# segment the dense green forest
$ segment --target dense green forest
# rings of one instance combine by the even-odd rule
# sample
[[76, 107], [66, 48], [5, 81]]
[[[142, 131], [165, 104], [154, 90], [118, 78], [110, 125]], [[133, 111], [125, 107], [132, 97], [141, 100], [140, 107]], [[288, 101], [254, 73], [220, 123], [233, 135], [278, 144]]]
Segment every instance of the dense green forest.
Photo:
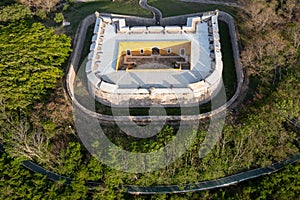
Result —
[[[143, 174], [119, 172], [106, 166], [89, 154], [77, 136], [73, 118], [71, 102], [66, 97], [62, 82], [72, 40], [62, 33], [63, 29], [54, 23], [55, 13], [62, 13], [66, 16], [70, 16], [74, 5], [71, 1], [68, 8], [57, 8], [50, 3], [46, 5], [39, 2], [21, 0], [20, 4], [7, 0], [0, 3], [0, 142], [5, 144], [6, 152], [0, 154], [0, 199], [225, 199], [297, 199], [300, 194], [299, 182], [300, 178], [299, 163], [292, 165], [277, 173], [225, 188], [186, 194], [145, 196], [127, 194], [122, 187], [123, 183], [144, 186], [192, 183], [207, 180], [211, 180], [262, 166], [266, 166], [299, 152], [300, 145], [299, 130], [289, 123], [286, 119], [300, 120], [300, 7], [296, 0], [273, 0], [269, 1], [257, 0], [239, 2], [244, 5], [243, 9], [234, 10], [241, 41], [241, 56], [243, 67], [250, 82], [248, 92], [244, 101], [235, 112], [228, 113], [226, 123], [214, 149], [206, 156], [199, 159], [198, 151], [206, 133], [207, 122], [201, 122], [202, 127], [195, 131], [196, 138], [191, 146], [181, 158], [164, 169]], [[159, 149], [176, 137], [176, 127], [167, 126], [150, 140], [143, 139], [137, 140], [126, 135], [114, 126], [102, 126], [106, 133], [112, 141], [127, 150], [138, 152], [150, 152]], [[70, 185], [65, 185], [61, 182], [51, 182], [41, 175], [33, 173], [21, 166], [22, 160], [32, 160], [47, 169], [75, 179]], [[90, 192], [85, 184], [86, 180], [102, 182], [101, 186]], [[103, 5], [116, 9], [116, 5], [109, 1], [102, 1]], [[172, 7], [180, 6], [182, 2], [172, 0]], [[197, 5], [186, 3], [187, 8]], [[149, 1], [155, 5], [160, 1]]]

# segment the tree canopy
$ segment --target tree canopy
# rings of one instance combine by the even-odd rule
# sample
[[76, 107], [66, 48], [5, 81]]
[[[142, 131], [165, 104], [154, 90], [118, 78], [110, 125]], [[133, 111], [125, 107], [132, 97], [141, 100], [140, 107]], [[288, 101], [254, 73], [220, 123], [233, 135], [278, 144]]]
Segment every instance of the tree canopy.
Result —
[[20, 0], [20, 4], [21, 3], [35, 9], [35, 10], [39, 10], [39, 9], [43, 10], [47, 12], [49, 12], [55, 8], [55, 7], [59, 2], [59, 0]]
[[29, 7], [24, 6], [19, 4], [14, 4], [12, 5], [6, 6], [1, 9], [0, 12], [0, 22], [5, 22], [10, 21], [23, 19], [27, 18], [31, 18], [32, 14], [29, 8]]
[[31, 23], [22, 21], [17, 23], [13, 23], [3, 27], [0, 30], [0, 92], [3, 96], [3, 97], [8, 109], [23, 109], [32, 104], [36, 101], [41, 99], [48, 91], [56, 86], [57, 79], [61, 77], [63, 72], [61, 66], [69, 55], [70, 49], [70, 38], [64, 35], [59, 35], [55, 34], [53, 29], [47, 28], [42, 23]]
[[[244, 103], [238, 113], [233, 112], [227, 115], [227, 122], [217, 143], [208, 155], [199, 159], [199, 150], [206, 134], [203, 130], [207, 125], [205, 121], [201, 121], [202, 129], [198, 130], [195, 140], [183, 156], [167, 167], [158, 171], [146, 173], [125, 173], [107, 167], [89, 153], [77, 139], [75, 132], [71, 105], [65, 99], [61, 88], [52, 94], [48, 101], [39, 101], [54, 87], [62, 72], [61, 66], [68, 54], [71, 42], [66, 36], [56, 35], [52, 29], [45, 28], [41, 23], [16, 22], [0, 28], [0, 100], [3, 95], [3, 103], [0, 101], [0, 141], [5, 143], [6, 153], [0, 154], [0, 179], [0, 199], [160, 199], [297, 199], [299, 195], [299, 186], [300, 170], [299, 163], [289, 166], [280, 172], [225, 188], [185, 194], [160, 195], [146, 196], [124, 194], [120, 185], [127, 184], [148, 186], [192, 183], [205, 180], [211, 180], [250, 169], [271, 164], [299, 151], [300, 147], [299, 130], [289, 123], [287, 119], [300, 119], [300, 70], [299, 13], [300, 8], [296, 0], [276, 1], [249, 0], [243, 11], [238, 13], [238, 24], [243, 43], [242, 60], [244, 67], [250, 75], [250, 90]], [[153, 138], [139, 139], [130, 137], [115, 126], [103, 126], [101, 126], [110, 140], [125, 150], [136, 152], [148, 152], [157, 150], [164, 146], [175, 137], [176, 127], [166, 127]], [[20, 165], [20, 159], [29, 159], [56, 173], [73, 178], [74, 182], [67, 186], [59, 182], [51, 182], [38, 173], [31, 173]], [[101, 186], [95, 188], [93, 194], [84, 184], [85, 180], [101, 182]], [[38, 101], [40, 102], [34, 105], [34, 109], [25, 114], [13, 110], [24, 109]], [[113, 159], [119, 156], [118, 152], [110, 151]]]

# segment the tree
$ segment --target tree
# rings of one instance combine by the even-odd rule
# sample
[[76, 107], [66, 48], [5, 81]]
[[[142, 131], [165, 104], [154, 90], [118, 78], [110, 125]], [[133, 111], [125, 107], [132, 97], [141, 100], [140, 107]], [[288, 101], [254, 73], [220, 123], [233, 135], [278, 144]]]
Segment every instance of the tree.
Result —
[[5, 22], [10, 21], [23, 19], [27, 18], [31, 18], [32, 15], [30, 9], [26, 6], [17, 4], [13, 4], [13, 5], [6, 6], [0, 10], [0, 21]]
[[245, 8], [241, 14], [240, 20], [241, 18], [244, 23], [240, 23], [242, 33], [244, 40], [244, 48], [242, 52], [242, 61], [243, 65], [251, 75], [254, 78], [258, 81], [260, 86], [255, 89], [258, 97], [261, 97], [270, 92], [278, 74], [277, 69], [287, 70], [287, 69], [297, 65], [297, 51], [299, 55], [299, 44], [298, 40], [299, 36], [299, 22], [296, 17], [299, 9], [299, 7], [294, 0], [290, 0], [284, 1], [280, 0], [276, 1], [268, 1], [257, 0], [253, 1], [247, 1]]
[[70, 38], [64, 35], [56, 35], [53, 29], [47, 28], [42, 23], [36, 23], [21, 22], [17, 23], [13, 23], [0, 29], [0, 92], [3, 96], [7, 109], [25, 109], [36, 101], [40, 100], [52, 89], [56, 86], [58, 77], [59, 79], [62, 75], [62, 71], [61, 66], [69, 54], [70, 50]]
[[300, 9], [299, 2], [298, 0], [278, 0], [279, 2], [278, 9], [278, 13], [288, 20], [293, 20], [291, 19], [295, 18], [299, 17], [299, 13]]
[[42, 9], [43, 10], [49, 13], [50, 11], [54, 9], [54, 8], [59, 2], [59, 0], [20, 0], [21, 3], [35, 9], [36, 10]]
[[10, 5], [11, 4], [15, 3], [15, 0], [3, 0], [0, 2], [0, 6]]
[[18, 158], [33, 160], [37, 160], [42, 163], [46, 163], [50, 164], [54, 159], [52, 153], [48, 150], [50, 150], [50, 137], [47, 136], [42, 129], [34, 129], [37, 127], [31, 127], [24, 114], [15, 115], [17, 114], [14, 112], [8, 111], [5, 109], [5, 105], [2, 101], [0, 95], [0, 138], [5, 144], [6, 152], [8, 152], [10, 156]]

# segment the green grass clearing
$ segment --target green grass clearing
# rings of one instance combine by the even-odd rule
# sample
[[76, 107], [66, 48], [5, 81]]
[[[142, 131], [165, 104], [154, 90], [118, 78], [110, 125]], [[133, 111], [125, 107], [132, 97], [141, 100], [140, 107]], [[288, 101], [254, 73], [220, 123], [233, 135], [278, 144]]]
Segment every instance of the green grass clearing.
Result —
[[[66, 34], [73, 37], [80, 22], [87, 16], [96, 12], [111, 13], [129, 15], [139, 16], [146, 17], [152, 17], [152, 14], [148, 11], [140, 7], [138, 3], [138, 0], [134, 1], [119, 1], [113, 2], [110, 0], [100, 0], [102, 1], [87, 2], [83, 3], [83, 2], [74, 3], [69, 9], [68, 11], [64, 12], [65, 19], [70, 22], [71, 22], [71, 26], [64, 28]], [[203, 4], [197, 3], [183, 2], [179, 0], [149, 0], [149, 4], [156, 7], [162, 11], [164, 17], [186, 14], [215, 10], [216, 9], [223, 10], [235, 16], [236, 12], [236, 8], [233, 8], [228, 6], [212, 4]]]
[[194, 13], [208, 11], [216, 10], [217, 9], [222, 10], [234, 15], [236, 12], [236, 8], [228, 7], [230, 6], [211, 4], [206, 4], [187, 2], [183, 2], [179, 0], [149, 0], [149, 5], [156, 7], [162, 11], [163, 17], [166, 17], [180, 15]]
[[75, 36], [74, 35], [78, 26], [83, 19], [87, 16], [96, 12], [96, 11], [106, 13], [122, 14], [126, 15], [130, 15], [141, 16], [150, 17], [152, 16], [150, 12], [144, 9], [139, 6], [138, 1], [134, 2], [130, 1], [126, 2], [113, 2], [110, 0], [102, 0], [100, 1], [80, 3], [74, 3], [67, 12], [64, 12], [65, 19], [70, 22], [71, 22], [71, 26], [65, 28], [66, 35], [67, 34], [71, 36]]

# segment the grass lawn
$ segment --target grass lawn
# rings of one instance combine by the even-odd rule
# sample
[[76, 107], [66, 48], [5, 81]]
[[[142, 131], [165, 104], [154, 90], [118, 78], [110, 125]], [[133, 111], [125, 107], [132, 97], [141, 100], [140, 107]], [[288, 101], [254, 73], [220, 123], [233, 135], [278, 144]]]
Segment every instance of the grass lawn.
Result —
[[[79, 24], [87, 15], [95, 13], [95, 11], [109, 13], [131, 15], [148, 17], [152, 17], [152, 14], [138, 5], [138, 0], [134, 1], [119, 1], [113, 2], [110, 0], [98, 0], [100, 1], [81, 3], [74, 3], [68, 11], [64, 12], [65, 19], [70, 22], [71, 22], [71, 26], [64, 28], [66, 34], [73, 37]], [[210, 4], [202, 4], [196, 3], [182, 2], [179, 0], [149, 0], [149, 4], [158, 8], [162, 11], [164, 17], [185, 14], [200, 12], [205, 11], [209, 11], [217, 9], [226, 11], [235, 16], [236, 8], [234, 8], [222, 5]]]
[[166, 17], [178, 15], [187, 14], [199, 12], [216, 10], [217, 9], [225, 11], [233, 15], [236, 13], [236, 8], [228, 7], [230, 6], [211, 4], [204, 4], [188, 2], [183, 2], [179, 0], [149, 0], [149, 5], [156, 7], [162, 11], [163, 17]]
[[152, 15], [151, 13], [144, 9], [139, 6], [138, 1], [135, 1], [113, 2], [110, 0], [103, 0], [94, 2], [78, 3], [74, 3], [74, 5], [72, 5], [68, 11], [64, 12], [65, 19], [70, 22], [71, 22], [71, 26], [65, 28], [67, 34], [72, 37], [74, 35], [79, 24], [85, 17], [91, 14], [95, 13], [95, 11], [107, 13], [121, 14], [130, 15], [140, 16], [151, 17]]
[[236, 78], [237, 80], [235, 69], [235, 65], [233, 56], [233, 52], [232, 48], [230, 35], [229, 33], [229, 29], [226, 23], [225, 22], [221, 22], [219, 21], [221, 49], [222, 53], [223, 69], [223, 79], [225, 87], [226, 95], [228, 100], [234, 94], [237, 84]]

